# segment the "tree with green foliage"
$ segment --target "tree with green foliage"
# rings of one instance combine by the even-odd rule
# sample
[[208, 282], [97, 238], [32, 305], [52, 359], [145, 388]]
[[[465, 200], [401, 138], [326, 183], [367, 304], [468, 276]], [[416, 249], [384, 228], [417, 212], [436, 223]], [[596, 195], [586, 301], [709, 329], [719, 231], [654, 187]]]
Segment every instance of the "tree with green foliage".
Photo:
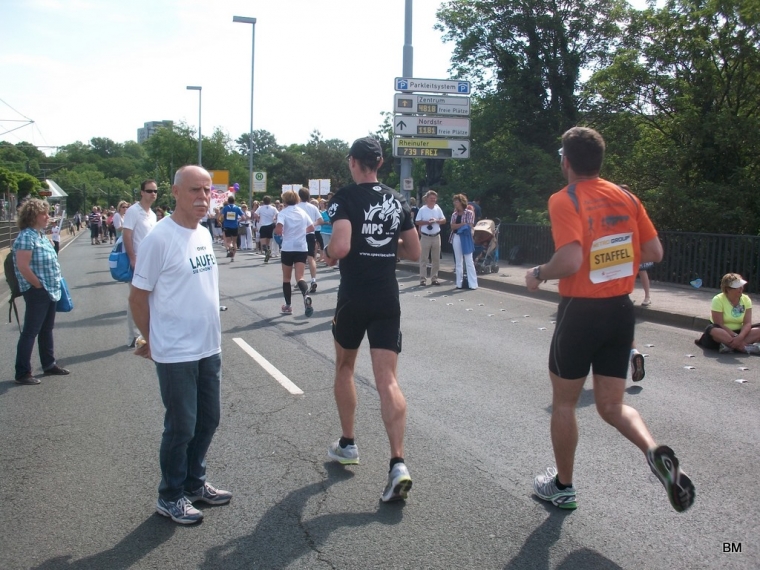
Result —
[[586, 107], [589, 118], [603, 130], [609, 130], [622, 138], [625, 144], [619, 144], [610, 136], [613, 172], [622, 180], [628, 180], [646, 201], [653, 219], [660, 227], [678, 230], [757, 234], [760, 227], [760, 195], [757, 190], [760, 179], [760, 104], [760, 2], [732, 0], [669, 0], [664, 6], [633, 12], [629, 29], [610, 66], [594, 74], [586, 88]]

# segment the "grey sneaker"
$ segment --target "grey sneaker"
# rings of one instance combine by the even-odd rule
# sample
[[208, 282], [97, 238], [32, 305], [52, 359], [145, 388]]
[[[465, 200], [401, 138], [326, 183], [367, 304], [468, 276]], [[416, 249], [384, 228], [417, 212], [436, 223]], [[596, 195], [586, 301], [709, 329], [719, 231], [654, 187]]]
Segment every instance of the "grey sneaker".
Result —
[[191, 493], [189, 492], [186, 493], [186, 498], [192, 503], [199, 501], [212, 505], [223, 505], [229, 503], [232, 497], [232, 493], [228, 491], [217, 489], [208, 483], [204, 483], [204, 486]]
[[313, 293], [312, 294], [316, 292], [318, 286], [316, 281], [311, 281], [310, 287], [309, 289], [309, 293]]
[[533, 483], [534, 493], [541, 499], [552, 503], [556, 506], [563, 509], [577, 509], [576, 492], [574, 486], [567, 487], [565, 490], [561, 490], [557, 487], [556, 482], [557, 470], [553, 467], [548, 467], [545, 474], [536, 476]]
[[749, 344], [745, 346], [745, 351], [747, 354], [756, 355], [760, 355], [760, 347], [756, 344]]
[[340, 440], [337, 440], [328, 447], [328, 456], [332, 459], [344, 465], [350, 465], [359, 464], [359, 460], [358, 447], [355, 445], [349, 445], [342, 449], [339, 444]]
[[175, 522], [187, 525], [199, 522], [203, 519], [203, 513], [194, 507], [187, 498], [184, 496], [175, 502], [167, 501], [159, 498], [156, 505], [156, 510], [160, 515], [171, 518]]
[[677, 512], [686, 511], [693, 504], [695, 497], [695, 488], [689, 477], [679, 468], [679, 462], [671, 448], [664, 446], [648, 449], [646, 456], [651, 470], [660, 480], [665, 488], [671, 504]]
[[719, 349], [719, 353], [721, 354], [725, 354], [733, 352], [733, 349], [723, 343], [721, 343]]
[[637, 351], [631, 355], [630, 364], [631, 362], [631, 370], [632, 380], [635, 382], [640, 382], [645, 376], [645, 370], [644, 357], [641, 353]]
[[396, 463], [388, 475], [388, 480], [381, 497], [382, 502], [392, 502], [406, 500], [408, 493], [412, 487], [412, 481], [408, 469], [404, 463]]

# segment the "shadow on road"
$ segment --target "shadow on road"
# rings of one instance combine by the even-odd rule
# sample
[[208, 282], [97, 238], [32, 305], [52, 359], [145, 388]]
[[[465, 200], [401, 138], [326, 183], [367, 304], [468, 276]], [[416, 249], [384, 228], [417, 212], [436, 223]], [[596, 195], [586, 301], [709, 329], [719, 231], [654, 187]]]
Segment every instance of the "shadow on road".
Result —
[[144, 557], [171, 537], [177, 528], [175, 524], [155, 514], [147, 519], [117, 544], [113, 548], [79, 560], [71, 561], [72, 556], [61, 556], [50, 559], [35, 568], [35, 570], [53, 570], [64, 569], [87, 570], [100, 570], [104, 569], [115, 570], [127, 569], [134, 566]]
[[[549, 513], [548, 518], [538, 527], [531, 534], [526, 540], [520, 551], [503, 569], [508, 570], [542, 570], [551, 568], [550, 551], [560, 537], [562, 525], [566, 517], [572, 514], [572, 511], [564, 511], [545, 503], [534, 497]], [[577, 569], [592, 570], [622, 570], [620, 566], [609, 560], [597, 552], [587, 548], [581, 548], [570, 553], [555, 567], [560, 570], [573, 570]]]
[[403, 503], [387, 504], [380, 503], [377, 511], [361, 513], [339, 513], [320, 515], [305, 521], [302, 512], [311, 498], [325, 493], [333, 484], [350, 479], [353, 473], [336, 464], [328, 462], [325, 466], [328, 476], [327, 480], [311, 484], [291, 492], [281, 501], [266, 512], [251, 533], [220, 546], [209, 549], [206, 553], [206, 558], [200, 567], [205, 569], [284, 568], [305, 555], [315, 553], [321, 557], [322, 546], [331, 533], [344, 527], [360, 527], [375, 523], [394, 525], [402, 521]]

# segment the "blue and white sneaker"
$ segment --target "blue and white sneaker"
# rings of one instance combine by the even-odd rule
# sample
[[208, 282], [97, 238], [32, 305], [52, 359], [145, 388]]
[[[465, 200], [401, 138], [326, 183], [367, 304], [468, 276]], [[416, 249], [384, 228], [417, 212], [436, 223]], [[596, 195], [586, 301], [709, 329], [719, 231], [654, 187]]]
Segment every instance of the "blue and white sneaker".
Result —
[[174, 502], [170, 501], [166, 501], [160, 498], [157, 500], [156, 509], [157, 513], [163, 516], [170, 518], [175, 522], [186, 525], [198, 523], [203, 519], [203, 513], [194, 507], [187, 498], [183, 496], [179, 500]]
[[404, 463], [396, 463], [391, 470], [388, 476], [388, 480], [381, 497], [382, 502], [392, 502], [406, 500], [409, 492], [412, 487], [412, 481], [408, 469]]
[[312, 301], [311, 297], [307, 294], [305, 294], [304, 299], [305, 315], [307, 318], [312, 316], [314, 310], [312, 306]]
[[192, 503], [199, 501], [212, 505], [223, 505], [229, 503], [232, 497], [232, 493], [228, 491], [217, 489], [208, 483], [204, 483], [204, 486], [192, 492], [186, 492], [186, 498]]
[[550, 467], [546, 469], [546, 473], [535, 477], [533, 487], [535, 495], [541, 499], [550, 502], [559, 508], [571, 510], [577, 508], [576, 492], [574, 486], [570, 486], [563, 490], [559, 489], [556, 484], [557, 471], [555, 467]]

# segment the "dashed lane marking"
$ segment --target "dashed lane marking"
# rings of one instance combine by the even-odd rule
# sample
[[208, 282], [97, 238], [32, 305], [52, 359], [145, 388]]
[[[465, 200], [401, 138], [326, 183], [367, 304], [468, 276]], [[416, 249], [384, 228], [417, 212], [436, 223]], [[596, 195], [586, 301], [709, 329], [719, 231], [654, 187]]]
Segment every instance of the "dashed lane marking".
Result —
[[250, 356], [267, 372], [290, 393], [294, 395], [302, 395], [305, 393], [274, 366], [241, 338], [233, 338], [233, 341], [245, 352]]

